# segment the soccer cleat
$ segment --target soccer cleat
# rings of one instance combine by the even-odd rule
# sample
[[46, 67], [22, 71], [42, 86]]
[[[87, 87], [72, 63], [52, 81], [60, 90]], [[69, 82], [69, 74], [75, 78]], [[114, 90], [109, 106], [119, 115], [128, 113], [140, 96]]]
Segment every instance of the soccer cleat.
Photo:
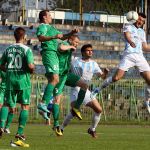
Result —
[[48, 113], [41, 110], [38, 111], [39, 113], [44, 119], [49, 120], [50, 119], [47, 114]]
[[63, 134], [59, 126], [53, 128], [57, 136], [62, 136]]
[[23, 135], [17, 134], [16, 133], [15, 138], [16, 138], [20, 140], [21, 140], [25, 141], [26, 139], [24, 135], [22, 134]]
[[82, 117], [80, 112], [79, 109], [74, 108], [73, 107], [71, 111], [73, 116], [75, 116], [80, 120], [82, 120]]
[[48, 111], [47, 106], [45, 103], [39, 103], [37, 107], [39, 110], [49, 113], [49, 109]]
[[89, 133], [87, 134], [90, 134], [93, 138], [97, 138], [96, 131], [93, 131], [89, 128], [87, 132]]
[[3, 132], [4, 134], [4, 129], [2, 128], [0, 128], [0, 137], [2, 137]]
[[24, 141], [19, 140], [15, 142], [11, 142], [11, 146], [15, 147], [15, 144], [17, 148], [17, 146], [22, 147], [29, 147], [29, 144], [22, 142]]
[[5, 133], [10, 134], [10, 129], [9, 128], [5, 128], [4, 131]]

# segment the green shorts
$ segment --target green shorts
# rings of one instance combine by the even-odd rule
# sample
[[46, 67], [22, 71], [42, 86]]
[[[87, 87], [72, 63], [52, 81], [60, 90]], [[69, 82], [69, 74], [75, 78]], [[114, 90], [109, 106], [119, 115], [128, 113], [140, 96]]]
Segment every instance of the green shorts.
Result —
[[5, 105], [6, 103], [9, 107], [13, 108], [16, 107], [16, 103], [18, 103], [28, 105], [30, 104], [30, 101], [31, 89], [25, 89], [23, 90], [12, 90], [6, 91], [6, 96]]
[[56, 86], [54, 90], [53, 96], [57, 96], [63, 93], [64, 86], [66, 85], [71, 87], [75, 87], [77, 83], [80, 79], [80, 77], [72, 73], [67, 74], [62, 76], [59, 76], [59, 82]]
[[5, 90], [7, 89], [3, 88], [0, 87], [0, 104], [3, 104], [4, 102]]
[[65, 84], [66, 86], [75, 87], [77, 86], [77, 82], [80, 80], [80, 76], [78, 76], [72, 73], [69, 73], [67, 77], [66, 83]]
[[54, 51], [42, 51], [42, 59], [43, 65], [44, 65], [46, 70], [46, 74], [47, 76], [52, 73], [55, 74], [59, 74], [59, 60], [56, 52]]

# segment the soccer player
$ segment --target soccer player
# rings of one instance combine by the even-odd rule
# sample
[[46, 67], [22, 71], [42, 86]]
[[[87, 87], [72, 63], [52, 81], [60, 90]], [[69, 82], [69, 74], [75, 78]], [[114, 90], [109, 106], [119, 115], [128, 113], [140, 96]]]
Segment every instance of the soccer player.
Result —
[[[85, 44], [87, 45], [83, 45], [81, 49], [82, 58], [76, 57], [72, 60], [72, 72], [73, 72], [78, 75], [90, 86], [91, 81], [93, 76], [95, 75], [99, 78], [105, 79], [108, 73], [108, 71], [106, 68], [103, 73], [102, 71], [98, 65], [95, 61], [91, 59], [93, 55], [93, 49], [91, 44]], [[93, 137], [95, 138], [96, 136], [96, 128], [100, 120], [101, 116], [102, 109], [97, 99], [95, 98], [93, 99], [90, 97], [91, 93], [89, 90], [87, 90], [83, 103], [86, 106], [91, 108], [94, 112], [91, 125], [89, 129], [88, 128], [88, 133]], [[70, 98], [71, 102], [71, 107], [73, 107], [75, 102], [77, 98], [78, 93], [80, 89], [80, 87], [76, 86], [76, 87], [71, 89], [71, 94]], [[71, 112], [66, 116], [66, 117], [61, 127], [62, 132], [64, 129], [69, 123], [74, 116]]]
[[19, 124], [17, 132], [15, 136], [15, 138], [19, 139], [17, 143], [22, 143], [20, 140], [25, 140], [24, 131], [25, 126], [27, 121], [29, 109], [30, 100], [31, 88], [30, 73], [33, 73], [34, 69], [33, 59], [33, 55], [32, 50], [28, 47], [24, 45], [25, 39], [25, 30], [21, 27], [17, 27], [14, 32], [14, 36], [16, 41], [16, 43], [9, 46], [4, 52], [1, 59], [0, 69], [4, 71], [6, 71], [6, 100], [4, 101], [4, 105], [1, 110], [0, 129], [0, 135], [2, 136], [3, 131], [4, 133], [4, 128], [8, 113], [8, 111], [7, 106], [10, 110], [13, 114], [14, 113], [16, 105], [18, 102], [21, 106], [21, 110], [19, 118]]
[[65, 84], [72, 87], [78, 86], [81, 87], [81, 88], [78, 95], [77, 96], [76, 100], [77, 100], [73, 108], [72, 109], [72, 113], [81, 120], [82, 118], [81, 116], [77, 116], [75, 112], [74, 113], [74, 109], [79, 109], [81, 103], [78, 103], [78, 99], [79, 99], [83, 102], [88, 85], [78, 76], [72, 73], [69, 73], [71, 61], [72, 53], [72, 51], [75, 51], [78, 45], [79, 41], [79, 37], [77, 35], [73, 35], [66, 41], [64, 41], [59, 44], [58, 48], [58, 52], [59, 64], [60, 71], [59, 75], [60, 79], [59, 83], [57, 84], [55, 89], [54, 96], [53, 112], [57, 112], [53, 114], [54, 122], [54, 129], [57, 135], [61, 136], [62, 134], [62, 133], [59, 126], [59, 105], [61, 97]]
[[[101, 88], [97, 88], [94, 90], [93, 91], [91, 96], [95, 97], [97, 93], [101, 91], [102, 89], [106, 87], [112, 83], [117, 81], [121, 79], [124, 76], [125, 72], [129, 70], [129, 68], [134, 67], [135, 67], [139, 70], [140, 74], [144, 79], [149, 86], [150, 84], [150, 67], [143, 55], [143, 51], [142, 50], [146, 51], [150, 51], [150, 45], [147, 44], [146, 40], [146, 36], [144, 31], [142, 27], [143, 27], [144, 24], [146, 19], [146, 15], [144, 13], [140, 13], [137, 15], [139, 15], [138, 19], [134, 24], [130, 24], [126, 25], [125, 26], [123, 30], [126, 41], [125, 49], [123, 54], [123, 58], [121, 60], [118, 68], [114, 76], [112, 77], [108, 77], [100, 87]], [[146, 103], [148, 112], [150, 113], [149, 101], [147, 99]]]
[[45, 118], [47, 118], [47, 112], [49, 112], [47, 109], [47, 105], [49, 102], [50, 97], [53, 96], [54, 89], [57, 83], [59, 83], [59, 60], [57, 55], [57, 51], [58, 43], [57, 39], [62, 39], [62, 40], [66, 39], [70, 36], [78, 32], [78, 29], [75, 29], [70, 32], [70, 33], [63, 35], [62, 32], [58, 31], [54, 26], [50, 25], [52, 23], [52, 19], [49, 11], [48, 10], [44, 10], [39, 13], [39, 17], [40, 23], [41, 23], [37, 29], [36, 35], [41, 43], [42, 52], [41, 50], [41, 52], [43, 65], [45, 66], [46, 71], [46, 75], [48, 82], [48, 83], [45, 89], [43, 97], [41, 101], [38, 105], [38, 109], [43, 110], [41, 111], [45, 112]]

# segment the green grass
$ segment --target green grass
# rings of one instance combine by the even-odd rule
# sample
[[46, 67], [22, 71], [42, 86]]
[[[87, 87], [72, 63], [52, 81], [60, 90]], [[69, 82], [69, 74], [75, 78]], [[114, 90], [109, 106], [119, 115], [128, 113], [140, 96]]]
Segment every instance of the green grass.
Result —
[[[101, 125], [97, 128], [98, 138], [96, 139], [92, 138], [91, 136], [87, 134], [88, 125], [72, 125], [68, 126], [65, 131], [63, 136], [61, 137], [57, 137], [50, 127], [46, 126], [47, 125], [28, 124], [25, 131], [27, 138], [26, 142], [30, 144], [30, 148], [27, 149], [32, 150], [149, 150], [150, 130], [149, 126], [145, 126], [125, 125]], [[0, 150], [21, 149], [25, 149], [23, 148], [12, 148], [9, 144], [11, 140], [14, 140], [14, 135], [17, 128], [17, 124], [12, 124], [11, 129], [11, 134], [9, 135], [4, 134], [2, 138], [0, 140]]]

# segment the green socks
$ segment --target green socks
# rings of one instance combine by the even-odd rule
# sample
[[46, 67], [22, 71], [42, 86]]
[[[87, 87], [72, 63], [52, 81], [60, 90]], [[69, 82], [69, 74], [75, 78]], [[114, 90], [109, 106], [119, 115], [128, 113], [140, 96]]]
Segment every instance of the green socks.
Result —
[[54, 127], [59, 126], [59, 111], [60, 113], [59, 109], [59, 105], [57, 104], [53, 104], [53, 109], [52, 110], [54, 122]]
[[48, 83], [45, 89], [44, 94], [42, 100], [43, 98], [43, 103], [44, 101], [47, 105], [49, 103], [50, 99], [53, 94], [53, 91], [55, 86], [49, 83]]
[[2, 107], [1, 110], [0, 123], [0, 128], [4, 128], [5, 127], [5, 123], [7, 119], [8, 113], [8, 107]]
[[10, 125], [12, 122], [14, 115], [13, 113], [9, 112], [8, 115], [6, 124], [5, 128], [10, 128]]
[[19, 125], [17, 133], [21, 135], [23, 134], [24, 128], [26, 124], [28, 117], [28, 110], [21, 110], [19, 118]]
[[79, 91], [77, 100], [75, 104], [75, 108], [79, 109], [84, 99], [86, 93], [87, 92], [81, 89], [79, 90], [81, 91]]

